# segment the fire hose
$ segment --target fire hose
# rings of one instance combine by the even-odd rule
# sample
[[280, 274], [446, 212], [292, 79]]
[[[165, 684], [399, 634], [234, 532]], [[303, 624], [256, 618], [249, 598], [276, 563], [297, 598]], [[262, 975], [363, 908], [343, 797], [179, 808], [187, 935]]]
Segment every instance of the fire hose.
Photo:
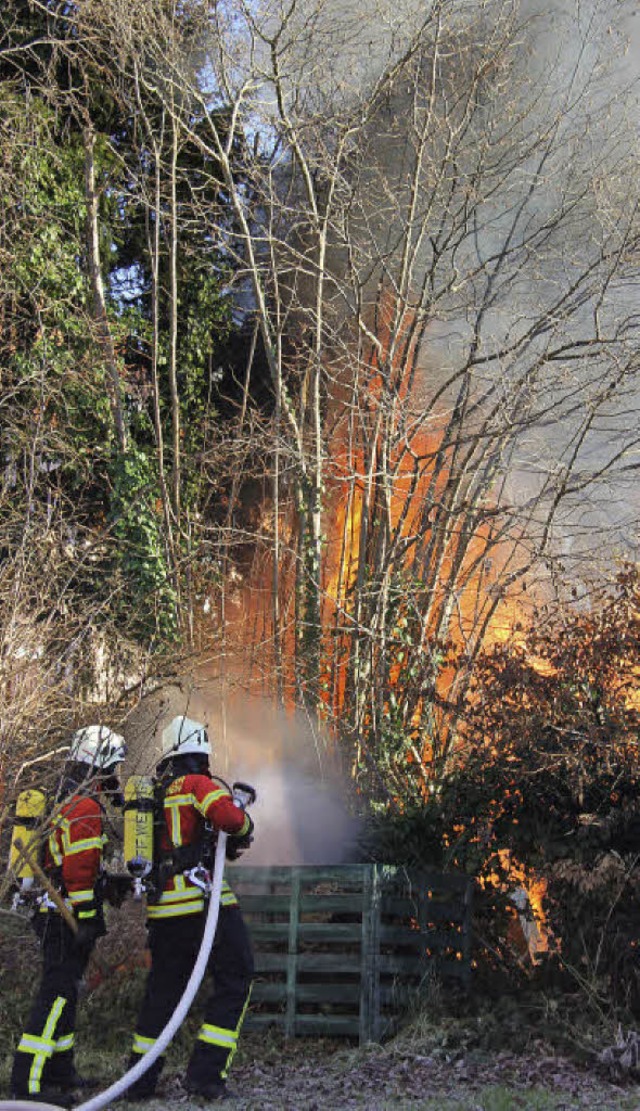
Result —
[[[184, 1021], [204, 977], [214, 940], [217, 927], [226, 853], [227, 834], [219, 830], [215, 855], [208, 909], [200, 948], [188, 982], [171, 1018], [159, 1035], [153, 1046], [131, 1069], [104, 1091], [77, 1106], [73, 1111], [98, 1111], [117, 1099], [143, 1075], [166, 1049]], [[0, 1111], [62, 1111], [59, 1105], [30, 1101], [19, 1100], [15, 1101], [0, 1101]], [[255, 791], [237, 783], [234, 787], [243, 788], [251, 794], [247, 796], [243, 791], [233, 793], [238, 805], [243, 808], [255, 799]]]
[[[167, 1047], [183, 1023], [204, 976], [216, 933], [225, 861], [227, 834], [221, 831], [218, 835], [209, 903], [200, 949], [184, 992], [171, 1018], [159, 1035], [152, 1048], [130, 1069], [107, 1089], [87, 1101], [77, 1105], [74, 1111], [97, 1111], [117, 1099], [146, 1072]], [[62, 1111], [58, 1105], [19, 1100], [15, 1101], [0, 1101], [0, 1111]]]

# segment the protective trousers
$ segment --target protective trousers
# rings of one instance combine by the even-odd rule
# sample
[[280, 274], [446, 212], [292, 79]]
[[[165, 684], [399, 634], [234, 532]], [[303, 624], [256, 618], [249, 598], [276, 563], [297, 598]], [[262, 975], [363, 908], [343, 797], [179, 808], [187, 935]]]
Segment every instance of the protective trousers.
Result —
[[74, 1056], [74, 1038], [78, 989], [93, 946], [77, 947], [73, 934], [57, 912], [49, 911], [35, 915], [34, 927], [40, 939], [43, 961], [41, 982], [28, 1021], [14, 1057], [11, 1079], [11, 1092], [15, 1099], [41, 1093], [43, 1087], [63, 1087], [70, 1083], [75, 1075]]
[[[205, 1005], [204, 1019], [187, 1067], [187, 1080], [197, 1086], [225, 1078], [236, 1049], [240, 1030], [248, 1004], [254, 967], [250, 938], [238, 905], [221, 906], [215, 939], [207, 969], [213, 978], [213, 990]], [[166, 918], [149, 922], [149, 942], [151, 953], [151, 968], [133, 1042], [130, 1066], [138, 1061], [140, 1055], [149, 1051], [174, 1011], [185, 988], [196, 960], [202, 938], [206, 913]], [[128, 1092], [133, 1096], [153, 1093], [163, 1063], [161, 1056]]]

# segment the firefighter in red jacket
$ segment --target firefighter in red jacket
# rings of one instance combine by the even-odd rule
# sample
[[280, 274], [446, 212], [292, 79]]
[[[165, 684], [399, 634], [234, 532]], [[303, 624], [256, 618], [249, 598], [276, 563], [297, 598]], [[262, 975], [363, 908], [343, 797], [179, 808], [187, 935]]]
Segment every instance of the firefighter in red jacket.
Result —
[[75, 934], [63, 919], [54, 902], [46, 895], [42, 896], [33, 920], [40, 942], [43, 959], [42, 977], [30, 1016], [14, 1057], [11, 1079], [12, 1099], [32, 1101], [69, 1102], [64, 1094], [87, 1084], [76, 1072], [74, 1061], [74, 1032], [79, 985], [96, 939], [105, 933], [100, 886], [104, 838], [101, 794], [119, 795], [118, 769], [126, 754], [124, 739], [106, 726], [93, 725], [74, 733], [52, 817], [49, 824], [50, 831], [45, 849], [45, 869], [74, 914], [78, 928]]
[[[171, 1017], [188, 981], [200, 947], [205, 923], [205, 892], [201, 880], [202, 866], [212, 861], [216, 832], [221, 829], [229, 835], [228, 847], [233, 858], [251, 843], [253, 820], [234, 802], [227, 784], [209, 774], [210, 746], [205, 726], [180, 715], [163, 731], [163, 755], [157, 770], [164, 788], [164, 827], [161, 832], [159, 851], [161, 875], [163, 859], [168, 865], [159, 893], [146, 897], [151, 967], [133, 1041], [130, 1067], [149, 1051]], [[224, 881], [217, 930], [208, 969], [213, 979], [213, 991], [206, 1003], [204, 1017], [186, 1070], [185, 1086], [190, 1093], [212, 1099], [227, 1099], [226, 1076], [233, 1057], [250, 994], [253, 971], [253, 957], [249, 936], [236, 897]], [[144, 1099], [153, 1095], [163, 1062], [161, 1056], [127, 1092], [126, 1099]]]

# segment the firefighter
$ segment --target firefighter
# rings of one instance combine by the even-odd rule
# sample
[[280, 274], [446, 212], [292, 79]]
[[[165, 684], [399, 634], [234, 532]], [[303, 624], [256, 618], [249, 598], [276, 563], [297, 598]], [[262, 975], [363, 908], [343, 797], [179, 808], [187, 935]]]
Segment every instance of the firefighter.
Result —
[[[212, 864], [217, 830], [224, 830], [229, 836], [229, 855], [234, 859], [252, 840], [253, 822], [233, 800], [229, 787], [209, 772], [210, 745], [205, 726], [180, 715], [163, 731], [163, 754], [157, 770], [163, 790], [163, 811], [159, 841], [160, 892], [146, 896], [151, 967], [133, 1041], [130, 1068], [148, 1052], [171, 1017], [183, 993], [196, 960], [204, 931], [206, 894], [202, 884], [202, 868]], [[204, 1021], [200, 1028], [186, 1069], [185, 1087], [192, 1094], [215, 1100], [229, 1097], [225, 1081], [236, 1047], [250, 993], [253, 974], [253, 957], [249, 936], [236, 897], [223, 881], [217, 930], [208, 967], [214, 986], [205, 1006]], [[152, 1097], [164, 1061], [160, 1056], [127, 1092], [125, 1098], [137, 1100]]]
[[126, 754], [125, 740], [105, 725], [91, 725], [76, 732], [73, 736], [49, 826], [50, 832], [45, 845], [44, 869], [72, 911], [77, 924], [75, 933], [64, 920], [54, 901], [46, 894], [40, 898], [32, 921], [41, 946], [43, 965], [40, 985], [25, 1029], [15, 1053], [11, 1077], [12, 1099], [51, 1102], [68, 1106], [73, 1089], [90, 1085], [77, 1074], [74, 1062], [74, 1032], [79, 985], [96, 939], [105, 933], [101, 891], [104, 807], [100, 796], [109, 796], [120, 802], [118, 770]]

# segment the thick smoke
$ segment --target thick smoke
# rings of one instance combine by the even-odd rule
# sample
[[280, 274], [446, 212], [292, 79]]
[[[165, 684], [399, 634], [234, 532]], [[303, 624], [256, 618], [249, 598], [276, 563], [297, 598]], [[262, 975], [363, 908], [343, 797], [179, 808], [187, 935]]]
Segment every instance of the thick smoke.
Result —
[[[330, 150], [331, 129], [360, 104], [365, 105], [381, 74], [390, 72], [422, 28], [443, 21], [448, 29], [438, 56], [447, 111], [464, 82], [466, 60], [486, 39], [491, 56], [492, 25], [516, 19], [509, 75], [499, 96], [474, 113], [446, 173], [439, 203], [440, 146], [438, 132], [421, 156], [428, 166], [422, 188], [432, 210], [419, 242], [411, 243], [413, 290], [441, 282], [423, 348], [418, 354], [414, 404], [424, 408], [425, 419], [443, 419], [455, 403], [460, 373], [477, 341], [484, 359], [473, 372], [474, 397], [500, 398], [502, 426], [521, 430], [504, 450], [500, 466], [503, 502], [526, 528], [528, 544], [564, 558], [572, 573], [591, 575], [597, 562], [622, 554], [636, 559], [640, 497], [635, 479], [635, 437], [640, 391], [631, 369], [607, 398], [602, 392], [624, 361], [634, 357], [637, 329], [635, 280], [617, 272], [600, 294], [589, 292], [589, 269], [598, 251], [612, 251], [610, 227], [633, 180], [621, 168], [637, 159], [637, 101], [640, 70], [640, 18], [628, 0], [528, 0], [482, 5], [456, 0], [443, 4], [369, 2], [355, 9], [336, 0], [306, 0], [294, 8], [287, 29], [283, 85], [302, 136], [319, 131], [318, 149]], [[359, 177], [344, 225], [355, 249], [349, 252], [349, 266], [358, 271], [360, 305], [375, 307], [383, 266], [397, 279], [409, 210], [404, 193], [413, 181], [411, 123], [416, 102], [414, 88], [403, 70], [360, 133]], [[432, 253], [434, 230], [469, 203], [455, 183], [467, 175], [469, 198], [484, 190], [485, 200], [471, 203], [468, 228], [459, 223], [449, 231], [454, 248], [435, 265]], [[600, 360], [590, 357], [543, 360], [544, 344], [561, 350], [593, 338], [595, 314], [599, 333], [615, 336]], [[281, 18], [281, 7], [267, 0], [257, 9], [267, 26]], [[329, 264], [344, 289], [343, 253], [337, 248]], [[558, 290], [570, 291], [581, 269], [579, 297], [558, 299]], [[507, 261], [483, 289], [480, 274], [489, 275], [497, 258]], [[556, 493], [570, 471], [575, 480], [556, 506]], [[271, 134], [269, 93], [265, 92], [264, 135]], [[540, 137], [554, 135], [543, 158]], [[486, 172], [494, 157], [498, 187]], [[452, 390], [441, 395], [443, 382], [452, 379]], [[297, 289], [304, 300], [304, 280], [297, 276]], [[513, 158], [517, 173], [503, 172]], [[247, 65], [255, 64], [254, 52], [246, 52]], [[455, 113], [447, 122], [455, 133]], [[555, 523], [547, 537], [549, 514]]]
[[183, 713], [207, 724], [213, 749], [211, 768], [231, 785], [237, 779], [251, 784], [257, 790], [257, 801], [250, 810], [256, 826], [254, 843], [241, 862], [253, 866], [308, 864], [337, 864], [357, 858], [358, 823], [348, 803], [347, 782], [325, 742], [302, 724], [278, 713], [262, 697], [242, 698], [242, 705], [223, 706], [213, 684], [206, 683], [191, 695], [183, 686], [170, 687], [146, 699], [131, 716], [127, 736], [131, 746], [127, 772], [151, 772], [161, 753], [161, 731], [176, 714]]
[[334, 864], [353, 859], [356, 849], [357, 823], [349, 813], [344, 780], [323, 742], [300, 722], [295, 722], [273, 710], [266, 700], [255, 698], [230, 711], [224, 737], [215, 700], [198, 696], [193, 700], [203, 718], [207, 718], [214, 747], [213, 764], [229, 782], [238, 779], [251, 783], [257, 790], [257, 800], [251, 812], [256, 826], [254, 845], [244, 858], [248, 865]]

